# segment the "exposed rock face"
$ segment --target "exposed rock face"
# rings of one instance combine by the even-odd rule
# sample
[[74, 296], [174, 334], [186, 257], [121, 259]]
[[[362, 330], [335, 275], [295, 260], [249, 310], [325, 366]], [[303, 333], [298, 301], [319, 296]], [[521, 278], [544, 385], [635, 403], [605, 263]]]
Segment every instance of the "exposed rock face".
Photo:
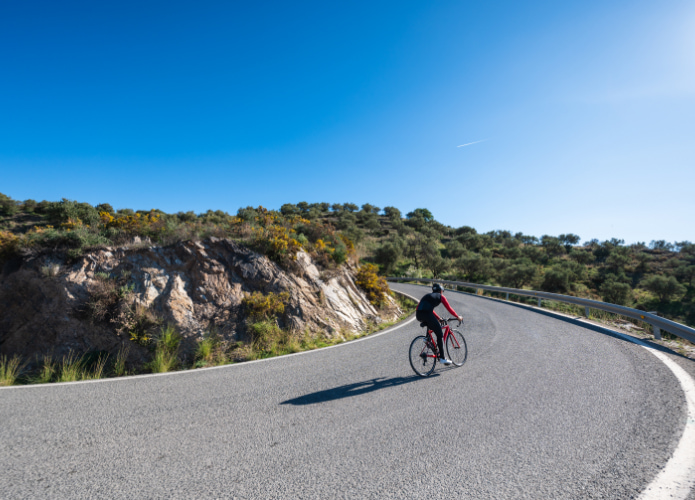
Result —
[[[186, 340], [195, 340], [213, 325], [227, 339], [240, 338], [245, 327], [241, 301], [247, 292], [290, 292], [290, 299], [280, 323], [283, 327], [326, 331], [330, 335], [338, 334], [340, 330], [363, 331], [369, 322], [385, 316], [393, 318], [401, 312], [393, 302], [383, 311], [377, 311], [354, 283], [353, 269], [347, 266], [331, 271], [331, 275], [322, 274], [306, 252], [298, 253], [296, 272], [287, 272], [269, 259], [230, 240], [212, 238], [200, 242], [186, 242], [167, 247], [154, 247], [142, 249], [106, 249], [95, 251], [69, 267], [50, 256], [27, 259], [13, 272], [6, 270], [0, 279], [0, 353], [32, 356], [51, 352], [60, 355], [70, 349], [78, 351], [103, 350], [114, 352], [127, 339], [116, 334], [113, 325], [92, 322], [83, 312], [98, 273], [107, 273], [113, 276], [126, 275], [133, 289], [136, 303], [149, 308], [166, 321], [175, 324]], [[46, 266], [60, 264], [60, 269], [55, 277], [44, 277]], [[147, 353], [141, 349], [139, 354], [144, 357]]]

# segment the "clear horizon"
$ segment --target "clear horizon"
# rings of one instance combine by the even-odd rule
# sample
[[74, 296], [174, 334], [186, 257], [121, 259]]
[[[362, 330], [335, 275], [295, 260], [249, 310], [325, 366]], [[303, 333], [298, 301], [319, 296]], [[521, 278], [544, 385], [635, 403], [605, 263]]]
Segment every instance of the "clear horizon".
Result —
[[455, 227], [470, 225], [480, 232], [507, 230], [533, 235], [575, 233], [584, 240], [622, 238], [626, 243], [695, 240], [695, 119], [695, 7], [691, 2], [591, 1], [578, 5], [545, 3], [402, 2], [331, 4], [312, 2], [291, 5], [267, 2], [240, 6], [225, 3], [129, 2], [107, 5], [78, 2], [19, 2], [0, 6], [0, 62], [4, 70], [0, 85], [0, 191], [16, 199], [69, 199], [136, 209], [158, 208], [166, 212], [222, 210], [232, 213], [247, 205], [279, 209], [282, 204], [302, 201], [395, 206], [405, 213], [419, 207], [428, 208], [439, 222]]

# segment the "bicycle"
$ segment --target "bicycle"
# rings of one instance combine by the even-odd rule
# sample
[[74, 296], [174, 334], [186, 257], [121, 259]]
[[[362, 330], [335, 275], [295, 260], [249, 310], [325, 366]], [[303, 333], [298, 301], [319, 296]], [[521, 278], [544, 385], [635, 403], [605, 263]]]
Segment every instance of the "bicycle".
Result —
[[[409, 353], [410, 363], [413, 370], [418, 376], [425, 377], [431, 375], [435, 368], [437, 361], [440, 356], [433, 330], [427, 329], [427, 334], [418, 336], [411, 342]], [[443, 325], [443, 342], [449, 358], [456, 367], [462, 366], [467, 359], [467, 345], [463, 334], [457, 330], [452, 330], [448, 323], [451, 321], [458, 321], [458, 318], [449, 318], [442, 321]], [[420, 327], [427, 327], [426, 323], [422, 322]], [[463, 323], [460, 321], [457, 328]]]

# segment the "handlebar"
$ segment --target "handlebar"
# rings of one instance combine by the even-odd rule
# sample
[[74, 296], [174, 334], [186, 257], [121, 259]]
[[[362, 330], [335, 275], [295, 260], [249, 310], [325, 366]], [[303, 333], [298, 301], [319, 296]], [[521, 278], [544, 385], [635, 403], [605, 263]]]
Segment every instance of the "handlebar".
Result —
[[459, 321], [458, 318], [445, 318], [447, 319], [443, 319], [443, 321], [449, 323], [447, 322], [456, 321], [458, 322], [458, 324], [457, 326], [460, 326], [462, 323], [462, 321]]

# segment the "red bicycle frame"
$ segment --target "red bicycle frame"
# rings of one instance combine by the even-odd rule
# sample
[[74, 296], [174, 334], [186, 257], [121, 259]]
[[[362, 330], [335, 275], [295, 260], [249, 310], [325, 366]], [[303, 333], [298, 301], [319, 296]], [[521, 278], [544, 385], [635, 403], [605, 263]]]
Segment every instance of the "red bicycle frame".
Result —
[[[427, 329], [428, 342], [431, 343], [431, 347], [433, 354], [427, 354], [426, 357], [442, 357], [443, 353], [439, 354], [437, 345], [433, 330]], [[442, 345], [445, 346], [448, 338], [451, 333], [451, 327], [447, 324], [442, 326], [443, 335], [442, 338]], [[460, 348], [460, 344], [456, 338], [456, 336], [452, 335], [453, 342], [456, 348]]]

